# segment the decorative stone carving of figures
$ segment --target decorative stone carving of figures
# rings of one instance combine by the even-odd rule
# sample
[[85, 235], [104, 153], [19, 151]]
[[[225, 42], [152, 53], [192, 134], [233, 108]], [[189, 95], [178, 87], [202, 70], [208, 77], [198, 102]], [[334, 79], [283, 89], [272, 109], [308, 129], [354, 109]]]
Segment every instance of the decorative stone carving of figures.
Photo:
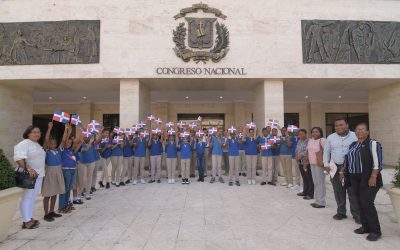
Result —
[[315, 61], [314, 55], [317, 51], [318, 52], [321, 58], [322, 62], [327, 62], [328, 60], [328, 55], [325, 49], [324, 44], [322, 40], [322, 28], [331, 24], [333, 22], [321, 23], [317, 21], [313, 21], [307, 32], [306, 37], [306, 39], [305, 44], [309, 46], [309, 50], [307, 54], [307, 62], [311, 62]]
[[355, 29], [351, 31], [351, 38], [350, 40], [355, 52], [357, 56], [358, 62], [359, 62], [363, 63], [368, 62], [369, 52], [372, 46], [373, 40], [373, 32], [372, 27], [368, 24], [364, 22], [360, 22]]
[[96, 35], [93, 29], [94, 29], [93, 26], [90, 25], [88, 28], [88, 32], [85, 38], [84, 38], [86, 46], [86, 56], [89, 57], [89, 62], [93, 62], [92, 61], [96, 56], [97, 58], [97, 40]]
[[0, 65], [10, 61], [10, 58], [8, 52], [8, 48], [11, 44], [11, 42], [9, 38], [8, 38], [4, 27], [0, 25]]
[[392, 35], [389, 41], [388, 42], [384, 41], [384, 44], [388, 51], [390, 52], [391, 56], [392, 57], [387, 58], [387, 61], [392, 62], [400, 62], [400, 30], [395, 30], [392, 34]]
[[11, 47], [10, 53], [12, 60], [17, 64], [26, 64], [28, 63], [28, 59], [25, 50], [26, 46], [34, 47], [36, 48], [37, 46], [28, 42], [23, 36], [23, 34], [21, 30], [17, 30], [17, 35], [13, 42], [12, 49]]

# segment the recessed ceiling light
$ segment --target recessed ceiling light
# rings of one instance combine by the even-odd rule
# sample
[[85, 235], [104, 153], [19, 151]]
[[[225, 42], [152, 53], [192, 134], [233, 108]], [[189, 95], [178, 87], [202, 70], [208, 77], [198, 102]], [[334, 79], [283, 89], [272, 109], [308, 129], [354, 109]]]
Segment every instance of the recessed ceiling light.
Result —
[[86, 100], [88, 98], [85, 96], [83, 96], [82, 99]]
[[189, 99], [189, 96], [186, 96], [185, 99]]
[[223, 96], [220, 96], [219, 99], [223, 99]]
[[337, 97], [340, 99], [343, 97], [340, 95]]
[[306, 99], [308, 99], [310, 97], [306, 95], [305, 98]]
[[48, 97], [49, 100], [53, 100], [53, 97], [51, 96]]

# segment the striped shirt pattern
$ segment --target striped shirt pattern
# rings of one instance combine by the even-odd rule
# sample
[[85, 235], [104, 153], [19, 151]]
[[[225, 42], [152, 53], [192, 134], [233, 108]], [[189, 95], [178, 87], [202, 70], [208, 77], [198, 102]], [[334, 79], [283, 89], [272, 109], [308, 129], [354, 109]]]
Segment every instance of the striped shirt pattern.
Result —
[[[363, 143], [361, 142], [356, 142], [358, 143], [353, 143], [350, 147], [348, 152], [346, 158], [348, 162], [348, 166], [347, 170], [349, 173], [356, 174], [361, 174], [362, 172], [361, 149]], [[380, 172], [382, 169], [382, 149], [381, 144], [374, 140], [370, 140], [369, 146], [369, 150], [371, 153], [373, 161], [373, 165], [372, 168], [374, 169], [378, 169]]]

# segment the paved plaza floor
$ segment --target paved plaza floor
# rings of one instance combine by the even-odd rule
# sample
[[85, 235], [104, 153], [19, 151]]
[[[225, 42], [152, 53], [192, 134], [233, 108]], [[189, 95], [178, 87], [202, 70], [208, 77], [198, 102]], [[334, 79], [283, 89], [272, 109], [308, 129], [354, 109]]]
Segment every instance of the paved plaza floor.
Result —
[[[331, 185], [327, 177], [327, 207], [323, 209], [315, 209], [310, 206], [311, 201], [306, 201], [296, 195], [296, 191], [283, 187], [252, 185], [246, 184], [243, 176], [240, 187], [231, 187], [227, 184], [215, 183], [199, 183], [192, 180], [191, 185], [169, 184], [163, 178], [163, 183], [141, 184], [97, 191], [91, 200], [80, 206], [76, 205], [77, 210], [50, 223], [42, 220], [43, 212], [40, 197], [36, 204], [35, 217], [40, 219], [41, 225], [37, 230], [20, 230], [21, 219], [18, 210], [15, 216], [15, 222], [6, 241], [0, 244], [0, 249], [153, 249], [159, 250], [176, 249], [335, 249], [400, 249], [400, 227], [396, 221], [389, 197], [383, 189], [377, 194], [376, 203], [382, 228], [383, 238], [376, 242], [369, 242], [365, 239], [366, 235], [357, 235], [352, 232], [359, 226], [350, 218], [340, 221], [332, 220], [336, 208]], [[389, 182], [393, 171], [385, 170], [384, 175], [385, 183]]]

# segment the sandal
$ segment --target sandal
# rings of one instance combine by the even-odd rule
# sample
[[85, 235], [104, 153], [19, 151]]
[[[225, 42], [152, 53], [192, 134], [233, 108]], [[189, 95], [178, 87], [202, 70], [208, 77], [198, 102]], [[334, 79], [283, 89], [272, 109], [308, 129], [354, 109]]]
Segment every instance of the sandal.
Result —
[[31, 218], [31, 222], [32, 220], [36, 225], [40, 225], [40, 224], [39, 220], [34, 220], [36, 219]]

